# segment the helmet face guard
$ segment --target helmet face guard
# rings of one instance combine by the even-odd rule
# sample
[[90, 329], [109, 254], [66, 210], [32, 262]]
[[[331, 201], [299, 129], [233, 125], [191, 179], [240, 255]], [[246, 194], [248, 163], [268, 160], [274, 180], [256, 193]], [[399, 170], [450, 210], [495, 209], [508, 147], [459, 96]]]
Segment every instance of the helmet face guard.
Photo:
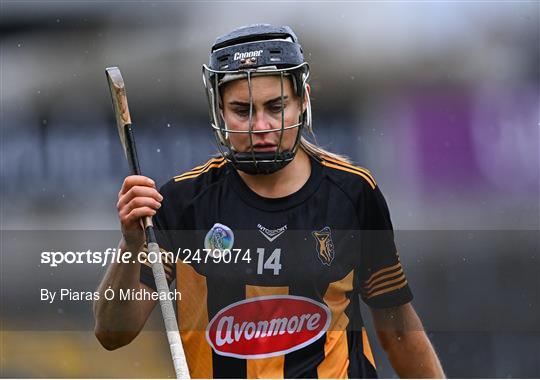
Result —
[[[292, 30], [286, 27], [275, 27], [268, 25], [256, 25], [238, 29], [223, 37], [218, 38], [210, 56], [210, 66], [203, 65], [203, 79], [209, 104], [211, 124], [218, 148], [227, 161], [231, 162], [235, 168], [249, 174], [271, 174], [284, 167], [293, 160], [300, 144], [300, 138], [304, 127], [311, 132], [311, 109], [307, 87], [307, 81], [309, 77], [309, 66], [303, 59], [301, 49]], [[281, 90], [281, 127], [262, 130], [253, 130], [253, 101], [252, 78], [269, 75], [279, 77]], [[248, 85], [249, 103], [248, 130], [233, 130], [228, 127], [223, 116], [221, 93], [220, 86], [234, 80], [246, 80]], [[300, 111], [298, 120], [293, 125], [285, 125], [284, 96], [284, 80], [291, 80], [295, 94], [300, 98]], [[254, 135], [262, 133], [279, 133], [279, 142], [275, 152], [256, 152], [254, 148]], [[233, 134], [243, 134], [249, 137], [250, 146], [246, 152], [236, 151], [229, 138]], [[292, 147], [283, 150], [283, 141], [284, 133], [289, 130], [297, 130], [295, 141]], [[304, 108], [304, 100], [308, 106]], [[246, 42], [247, 37], [250, 41]]]

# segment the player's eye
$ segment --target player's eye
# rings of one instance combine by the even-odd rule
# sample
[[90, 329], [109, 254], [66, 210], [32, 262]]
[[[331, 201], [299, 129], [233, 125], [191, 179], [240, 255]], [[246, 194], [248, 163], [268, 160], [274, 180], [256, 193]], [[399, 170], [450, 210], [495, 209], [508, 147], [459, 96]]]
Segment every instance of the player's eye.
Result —
[[282, 105], [284, 106], [282, 107], [281, 103], [276, 103], [278, 104], [274, 104], [269, 107], [270, 112], [275, 113], [280, 113], [283, 111], [281, 110], [286, 108], [286, 104]]
[[237, 116], [242, 117], [248, 117], [249, 115], [249, 108], [237, 108], [233, 109], [233, 111]]

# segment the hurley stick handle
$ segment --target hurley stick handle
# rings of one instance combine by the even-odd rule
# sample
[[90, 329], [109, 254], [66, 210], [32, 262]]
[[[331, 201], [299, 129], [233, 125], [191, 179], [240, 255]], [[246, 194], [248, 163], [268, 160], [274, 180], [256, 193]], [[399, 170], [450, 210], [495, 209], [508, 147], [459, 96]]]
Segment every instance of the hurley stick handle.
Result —
[[[141, 174], [132, 127], [125, 86], [120, 70], [116, 67], [106, 68], [106, 73], [115, 113], [118, 133], [132, 174], [139, 175]], [[185, 357], [174, 309], [173, 304], [170, 298], [159, 296], [160, 306], [162, 313], [166, 330], [175, 372], [177, 378], [190, 379], [189, 371]], [[143, 220], [148, 248], [153, 257], [161, 258], [161, 252], [156, 240], [151, 217], [145, 217]], [[160, 295], [169, 292], [169, 287], [162, 262], [158, 259], [156, 263], [152, 263], [152, 268], [157, 290]]]

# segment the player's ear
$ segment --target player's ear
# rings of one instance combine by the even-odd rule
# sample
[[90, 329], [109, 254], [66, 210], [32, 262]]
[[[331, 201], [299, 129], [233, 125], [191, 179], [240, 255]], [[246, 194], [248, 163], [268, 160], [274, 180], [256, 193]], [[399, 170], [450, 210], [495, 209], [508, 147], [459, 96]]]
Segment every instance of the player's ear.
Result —
[[311, 90], [310, 84], [306, 84], [306, 92], [304, 95], [303, 105], [303, 109], [306, 110], [309, 102], [309, 98]]

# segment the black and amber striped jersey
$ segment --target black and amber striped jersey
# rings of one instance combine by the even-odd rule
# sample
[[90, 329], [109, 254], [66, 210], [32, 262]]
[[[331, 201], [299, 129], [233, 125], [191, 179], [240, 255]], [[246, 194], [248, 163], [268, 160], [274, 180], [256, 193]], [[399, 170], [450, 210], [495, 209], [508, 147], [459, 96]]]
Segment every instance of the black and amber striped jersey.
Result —
[[[234, 168], [222, 158], [217, 158], [172, 179], [160, 189], [164, 199], [155, 219], [161, 248], [175, 254], [176, 263], [165, 265], [169, 281], [175, 281], [182, 298], [177, 302], [179, 325], [191, 376], [197, 378], [353, 378], [376, 377], [375, 364], [360, 312], [360, 300], [375, 308], [393, 307], [410, 302], [412, 296], [397, 254], [388, 207], [370, 171], [330, 157], [311, 158], [311, 174], [304, 186], [294, 194], [278, 199], [261, 197], [247, 186]], [[151, 270], [143, 264], [140, 281], [155, 288]]]

